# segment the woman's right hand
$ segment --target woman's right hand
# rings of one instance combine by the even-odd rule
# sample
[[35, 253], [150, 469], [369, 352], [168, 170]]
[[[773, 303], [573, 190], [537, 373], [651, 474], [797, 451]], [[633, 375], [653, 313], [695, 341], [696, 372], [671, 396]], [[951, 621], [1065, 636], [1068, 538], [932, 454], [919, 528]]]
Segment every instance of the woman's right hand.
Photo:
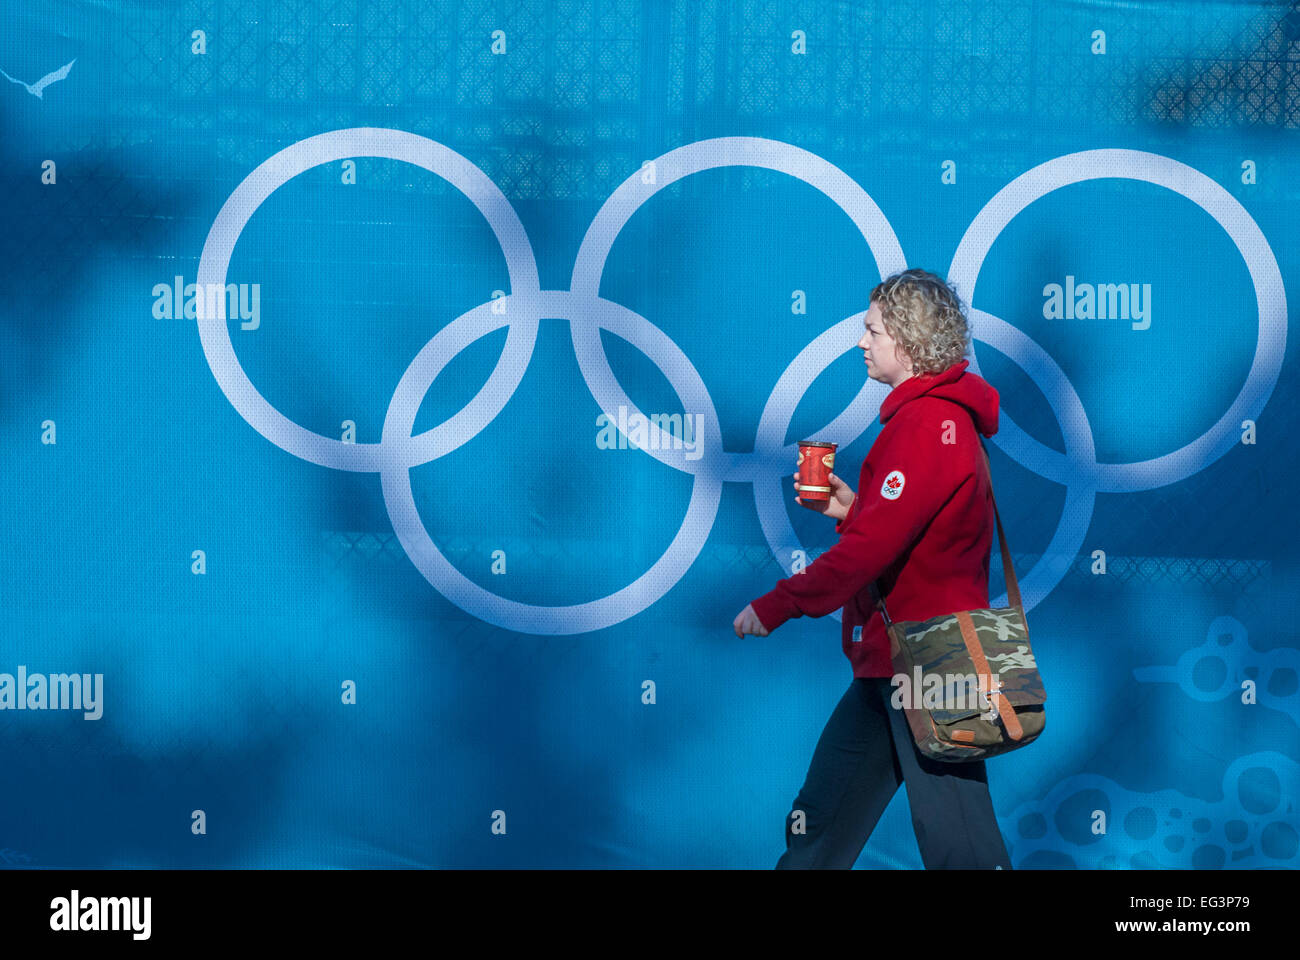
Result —
[[[795, 500], [803, 506], [831, 517], [838, 521], [842, 520], [847, 516], [855, 497], [853, 490], [835, 474], [831, 473], [828, 478], [831, 491], [830, 500], [804, 499], [796, 495]], [[796, 493], [800, 489], [797, 470], [793, 475]]]

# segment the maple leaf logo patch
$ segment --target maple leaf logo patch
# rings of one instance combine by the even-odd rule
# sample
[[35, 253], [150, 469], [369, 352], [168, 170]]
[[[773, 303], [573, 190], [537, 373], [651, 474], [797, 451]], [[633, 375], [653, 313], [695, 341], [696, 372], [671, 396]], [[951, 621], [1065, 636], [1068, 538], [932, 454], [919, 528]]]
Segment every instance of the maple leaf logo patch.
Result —
[[884, 479], [880, 492], [882, 497], [889, 500], [897, 500], [903, 491], [905, 483], [905, 476], [903, 472], [899, 470], [892, 470]]

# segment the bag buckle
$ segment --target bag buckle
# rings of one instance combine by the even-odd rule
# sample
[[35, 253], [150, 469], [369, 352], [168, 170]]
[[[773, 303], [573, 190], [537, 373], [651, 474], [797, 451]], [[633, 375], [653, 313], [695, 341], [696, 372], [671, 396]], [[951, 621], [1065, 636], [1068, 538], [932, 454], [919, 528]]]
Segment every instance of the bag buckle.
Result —
[[993, 674], [990, 678], [988, 691], [980, 691], [980, 697], [982, 701], [988, 708], [988, 712], [982, 714], [982, 718], [989, 723], [995, 723], [1000, 715], [993, 695], [1001, 690], [1001, 679]]

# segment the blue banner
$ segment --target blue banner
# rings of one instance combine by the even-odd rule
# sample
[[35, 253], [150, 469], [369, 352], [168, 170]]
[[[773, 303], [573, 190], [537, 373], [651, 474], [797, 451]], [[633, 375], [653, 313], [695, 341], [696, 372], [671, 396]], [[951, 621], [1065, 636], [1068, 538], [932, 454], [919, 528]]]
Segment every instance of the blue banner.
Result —
[[[0, 865], [15, 867], [773, 867], [817, 740], [851, 678], [836, 613], [737, 638], [736, 614], [837, 542], [834, 524], [792, 500], [797, 440], [838, 442], [836, 472], [855, 482], [890, 387], [866, 376], [858, 343], [874, 285], [911, 266], [946, 277], [969, 307], [971, 369], [1000, 392], [1000, 428], [986, 443], [1046, 700], [1047, 728], [1034, 744], [988, 761], [988, 791], [1014, 868], [1296, 867], [1300, 826], [1296, 373], [1286, 332], [1298, 260], [1299, 12], [1279, 3], [716, 3], [62, 3], [6, 9], [0, 36], [4, 315], [0, 344], [0, 492], [5, 508], [0, 645]], [[905, 789], [897, 791], [856, 866], [921, 867]], [[995, 545], [989, 602], [1008, 602]]]

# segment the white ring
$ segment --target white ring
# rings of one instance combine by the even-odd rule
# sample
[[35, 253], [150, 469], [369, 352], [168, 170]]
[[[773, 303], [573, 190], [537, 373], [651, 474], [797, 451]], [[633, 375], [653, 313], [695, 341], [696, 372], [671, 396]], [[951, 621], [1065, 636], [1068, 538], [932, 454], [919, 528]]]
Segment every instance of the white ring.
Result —
[[[1251, 275], [1258, 306], [1259, 329], [1255, 355], [1245, 384], [1229, 409], [1204, 435], [1178, 450], [1158, 458], [1127, 464], [1103, 464], [1056, 453], [1019, 428], [1003, 410], [997, 445], [1025, 467], [1063, 486], [1080, 479], [1100, 492], [1138, 492], [1177, 482], [1212, 464], [1238, 443], [1243, 419], [1257, 419], [1273, 391], [1283, 360], [1287, 329], [1286, 294], [1277, 262], [1261, 230], [1245, 209], [1218, 183], [1191, 167], [1158, 154], [1126, 149], [1099, 149], [1074, 153], [1047, 161], [1017, 177], [988, 202], [967, 229], [954, 255], [948, 279], [972, 308], [977, 278], [990, 247], [1010, 221], [1034, 201], [1067, 185], [1102, 178], [1132, 179], [1162, 186], [1196, 203], [1220, 224], [1238, 248]], [[980, 372], [972, 350], [971, 369]]]
[[[465, 157], [425, 137], [399, 130], [379, 128], [350, 128], [315, 135], [284, 148], [254, 169], [227, 199], [211, 227], [202, 252], [197, 280], [200, 291], [225, 286], [230, 259], [240, 235], [257, 208], [277, 189], [298, 174], [324, 163], [361, 156], [386, 158], [411, 163], [443, 177], [465, 194], [486, 218], [505, 253], [512, 295], [538, 290], [539, 280], [531, 245], [513, 207], [487, 175]], [[350, 443], [318, 434], [288, 419], [262, 396], [247, 376], [234, 351], [225, 314], [225, 299], [218, 298], [219, 316], [197, 319], [204, 354], [217, 382], [232, 405], [253, 428], [281, 449], [305, 460], [334, 469], [370, 472], [379, 470], [386, 453], [377, 443]], [[466, 430], [459, 442], [466, 442], [489, 422], [514, 390], [532, 352], [537, 332], [537, 320], [512, 327], [495, 370], [466, 409], [458, 415], [458, 425]], [[433, 446], [426, 434], [413, 440], [418, 445]]]
[[[482, 620], [513, 631], [536, 634], [575, 634], [603, 629], [640, 613], [674, 587], [697, 557], [711, 531], [721, 499], [721, 481], [705, 471], [695, 475], [689, 507], [681, 527], [662, 557], [633, 583], [598, 600], [565, 606], [532, 605], [500, 597], [472, 582], [457, 570], [435, 546], [415, 506], [408, 466], [395, 458], [384, 462], [380, 482], [393, 527], [408, 556], [428, 581], [457, 606]], [[435, 377], [458, 351], [457, 344], [469, 344], [509, 322], [484, 303], [456, 319], [430, 341], [409, 365], [395, 391], [383, 425], [382, 444], [398, 444], [410, 435], [416, 414]], [[589, 312], [586, 321], [604, 329], [615, 330], [664, 369], [654, 351], [677, 347], [647, 321], [623, 307], [605, 300], [578, 300], [566, 291], [551, 291], [542, 295], [548, 301], [541, 312], [549, 316], [564, 316], [571, 298]], [[704, 388], [702, 384], [682, 382], [680, 365], [666, 371], [679, 397]], [[507, 306], [507, 314], [522, 312], [517, 306]]]

